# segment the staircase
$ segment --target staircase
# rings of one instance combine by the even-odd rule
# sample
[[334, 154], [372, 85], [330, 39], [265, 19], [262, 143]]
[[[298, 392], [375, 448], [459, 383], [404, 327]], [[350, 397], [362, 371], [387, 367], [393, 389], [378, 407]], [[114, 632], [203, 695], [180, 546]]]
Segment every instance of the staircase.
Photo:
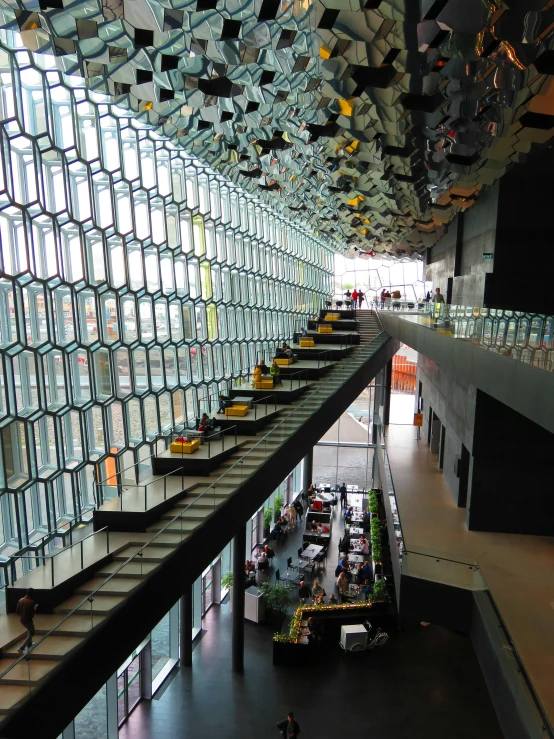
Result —
[[[294, 401], [282, 414], [264, 429], [265, 441], [249, 454], [245, 456], [263, 437], [254, 437], [224, 462], [213, 474], [213, 479], [224, 476], [211, 490], [204, 483], [178, 502], [147, 529], [147, 534], [128, 534], [129, 542], [118, 551], [110, 562], [100, 567], [91, 579], [76, 588], [72, 596], [57, 606], [53, 615], [36, 615], [37, 632], [35, 643], [51, 628], [56, 627], [52, 633], [17, 664], [19, 637], [4, 647], [0, 661], [0, 673], [15, 665], [0, 681], [0, 726], [6, 722], [49, 677], [54, 670], [58, 675], [65, 659], [86, 640], [92, 637], [100, 624], [106, 620], [152, 576], [168, 556], [181, 547], [243, 484], [247, 478], [265, 464], [267, 458], [284, 443], [384, 344], [388, 337], [384, 336], [381, 342], [369, 343], [383, 332], [374, 313], [368, 310], [356, 312], [360, 334], [360, 344], [354, 348], [345, 362], [338, 362], [322, 380], [312, 382], [308, 393]], [[208, 490], [203, 497], [198, 497], [203, 488]], [[291, 416], [283, 423], [290, 411]]]

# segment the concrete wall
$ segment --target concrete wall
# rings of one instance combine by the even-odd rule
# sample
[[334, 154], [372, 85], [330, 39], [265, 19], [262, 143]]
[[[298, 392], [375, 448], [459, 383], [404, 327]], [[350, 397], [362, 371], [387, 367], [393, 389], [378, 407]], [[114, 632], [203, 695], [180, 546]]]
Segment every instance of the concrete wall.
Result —
[[421, 383], [422, 388], [424, 423], [422, 430], [422, 437], [428, 439], [429, 408], [432, 408], [446, 430], [444, 451], [443, 472], [454, 499], [458, 504], [459, 480], [455, 473], [455, 460], [461, 457], [461, 448], [463, 443], [471, 454], [473, 444], [473, 432], [475, 416], [475, 406], [476, 388], [456, 379], [454, 375], [419, 353], [417, 381]]
[[433, 293], [435, 288], [439, 287], [446, 300], [447, 284], [448, 278], [454, 274], [456, 247], [456, 222], [452, 222], [444, 236], [440, 239], [434, 247], [427, 252], [427, 262], [425, 272], [425, 279], [433, 282]]
[[483, 392], [477, 391], [472, 469], [467, 521], [468, 529], [549, 536], [554, 535], [554, 461], [552, 453], [554, 449], [554, 435], [512, 409]]
[[426, 279], [433, 282], [433, 290], [438, 286], [446, 297], [448, 278], [453, 278], [452, 304], [482, 306], [484, 298], [486, 274], [493, 272], [494, 260], [483, 260], [483, 253], [495, 253], [495, 248], [499, 191], [497, 183], [483, 193], [475, 205], [464, 213], [460, 213], [448, 227], [448, 231], [427, 254]]
[[462, 219], [460, 254], [460, 274], [454, 277], [453, 294], [452, 303], [457, 304], [482, 307], [484, 299], [486, 274], [491, 273], [494, 267], [494, 257], [490, 260], [483, 260], [483, 253], [495, 253], [495, 247], [497, 224], [497, 214], [499, 191], [498, 182], [481, 195], [477, 203], [463, 214], [457, 217]]

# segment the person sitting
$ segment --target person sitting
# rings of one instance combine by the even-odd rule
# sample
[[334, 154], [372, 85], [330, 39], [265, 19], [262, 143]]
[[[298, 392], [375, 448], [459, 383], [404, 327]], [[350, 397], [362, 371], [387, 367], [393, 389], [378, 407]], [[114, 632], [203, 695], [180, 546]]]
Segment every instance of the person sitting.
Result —
[[275, 553], [273, 549], [268, 545], [266, 544], [263, 549], [263, 551], [266, 555], [268, 559], [271, 559], [275, 557]]
[[336, 583], [338, 591], [340, 596], [348, 595], [349, 585], [344, 572], [342, 572], [337, 579]]
[[317, 605], [324, 605], [324, 598], [323, 593], [316, 598], [314, 598], [314, 604]]
[[348, 523], [351, 519], [353, 515], [353, 508], [350, 506], [345, 512], [345, 521]]
[[259, 571], [263, 571], [269, 569], [269, 559], [267, 554], [264, 549], [262, 552], [259, 557], [258, 560], [258, 569]]
[[219, 403], [218, 413], [224, 413], [225, 408], [230, 407], [232, 406], [232, 402], [230, 398], [230, 397], [224, 395], [224, 394], [220, 393], [218, 397]]
[[370, 547], [369, 542], [366, 537], [362, 536], [360, 536], [360, 552], [365, 555], [368, 555], [370, 552]]
[[203, 413], [200, 420], [199, 424], [197, 428], [197, 431], [202, 432], [206, 431], [208, 427], [209, 421], [209, 419], [207, 413]]
[[270, 373], [273, 378], [274, 387], [276, 385], [277, 385], [281, 384], [280, 371], [281, 371], [279, 366], [274, 360], [272, 364], [270, 369]]
[[316, 578], [313, 583], [312, 592], [314, 599], [318, 599], [326, 594], [324, 588], [320, 585], [318, 580]]
[[311, 597], [312, 593], [309, 587], [304, 583], [306, 582], [302, 581], [300, 583], [298, 594], [299, 593], [300, 602], [304, 604], [306, 600]]
[[307, 492], [308, 497], [315, 497], [317, 492], [317, 490], [312, 482], [309, 486]]
[[362, 523], [364, 531], [370, 531], [370, 527], [372, 516], [371, 512], [367, 510], [363, 513], [363, 518]]
[[334, 593], [329, 594], [328, 605], [338, 605], [338, 602], [336, 597]]
[[362, 585], [365, 579], [362, 570], [362, 565], [363, 564], [359, 563], [356, 570], [354, 577], [355, 582], [359, 585]]
[[270, 370], [263, 359], [259, 362], [258, 366], [260, 370], [262, 375], [266, 375], [269, 374]]
[[245, 570], [247, 575], [248, 575], [253, 572], [255, 572], [255, 567], [254, 563], [246, 559], [245, 564]]
[[304, 326], [301, 330], [301, 337], [305, 338], [306, 337], [308, 336], [308, 333], [306, 328]]
[[291, 347], [287, 344], [284, 341], [281, 350], [287, 359], [291, 359], [294, 364], [297, 360], [297, 358], [294, 354]]
[[361, 591], [366, 600], [369, 600], [372, 593], [372, 587], [371, 583], [369, 579], [366, 579], [361, 589]]
[[365, 582], [366, 579], [370, 580], [372, 576], [372, 571], [368, 561], [364, 561], [363, 565], [361, 569], [362, 575]]

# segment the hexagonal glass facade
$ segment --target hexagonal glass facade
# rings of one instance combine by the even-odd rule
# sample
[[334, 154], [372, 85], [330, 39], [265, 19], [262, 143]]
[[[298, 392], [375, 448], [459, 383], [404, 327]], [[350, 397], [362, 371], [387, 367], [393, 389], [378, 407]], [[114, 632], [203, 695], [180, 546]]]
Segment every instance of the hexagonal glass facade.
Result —
[[330, 247], [216, 173], [103, 97], [86, 90], [83, 80], [64, 78], [55, 68], [53, 58], [0, 46], [0, 114], [2, 139], [0, 181], [0, 373], [0, 551], [6, 556], [55, 531], [63, 523], [102, 503], [95, 498], [94, 475], [101, 479], [151, 456], [154, 439], [186, 424], [207, 408], [208, 400], [249, 370], [259, 355], [270, 353], [276, 341], [289, 340], [294, 329], [317, 311], [331, 291], [333, 259]]

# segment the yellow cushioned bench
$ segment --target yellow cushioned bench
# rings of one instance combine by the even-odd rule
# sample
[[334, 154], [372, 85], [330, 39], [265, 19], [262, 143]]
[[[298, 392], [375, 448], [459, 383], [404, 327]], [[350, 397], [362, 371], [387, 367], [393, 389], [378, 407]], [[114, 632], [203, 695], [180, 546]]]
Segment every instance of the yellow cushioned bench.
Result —
[[277, 365], [282, 366], [288, 366], [292, 364], [294, 359], [290, 358], [277, 358], [274, 360]]
[[265, 378], [260, 381], [254, 382], [254, 385], [253, 385], [255, 389], [273, 389], [274, 385], [273, 380], [273, 378]]
[[170, 444], [170, 452], [178, 453], [191, 454], [199, 448], [200, 444], [200, 439], [193, 439], [189, 442], [179, 442], [175, 441]]
[[311, 338], [300, 338], [300, 339], [299, 343], [300, 347], [309, 348], [314, 347], [315, 343], [313, 339]]
[[332, 326], [320, 325], [318, 327], [318, 333], [322, 334], [326, 334], [333, 333], [333, 329]]
[[243, 417], [247, 415], [249, 409], [248, 405], [238, 404], [225, 408], [225, 416], [238, 416]]
[[325, 321], [336, 321], [340, 320], [340, 314], [334, 313], [329, 313], [325, 315]]

